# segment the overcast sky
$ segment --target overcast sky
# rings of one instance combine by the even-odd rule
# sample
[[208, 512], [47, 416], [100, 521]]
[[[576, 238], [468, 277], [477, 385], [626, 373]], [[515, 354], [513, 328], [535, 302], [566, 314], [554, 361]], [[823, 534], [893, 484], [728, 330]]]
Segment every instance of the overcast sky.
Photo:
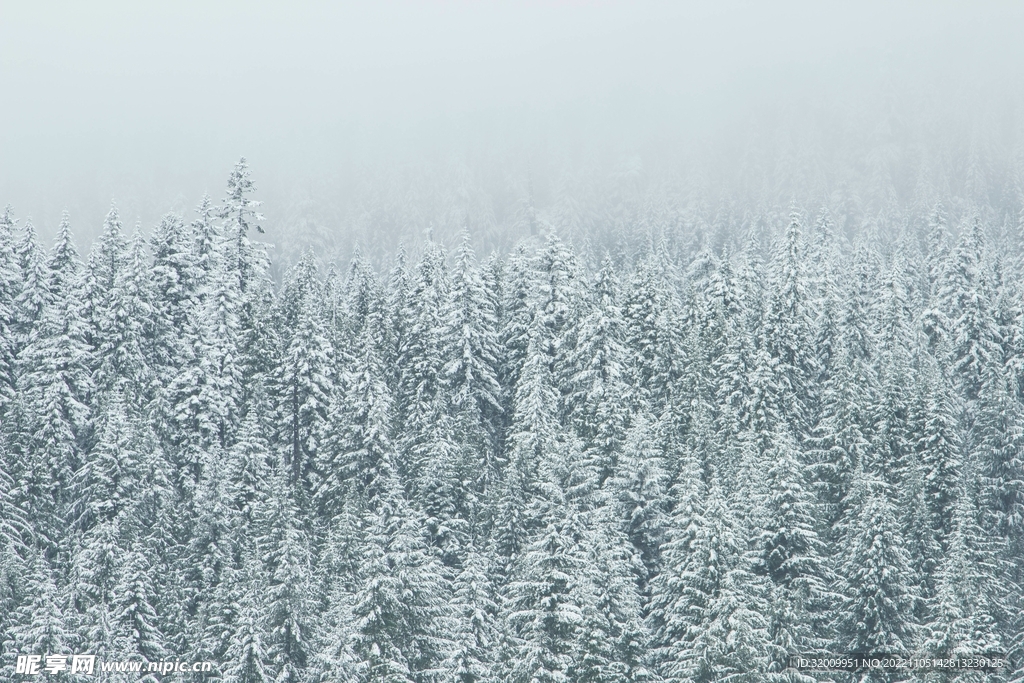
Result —
[[473, 149], [541, 151], [554, 142], [580, 145], [637, 144], [661, 137], [684, 141], [727, 133], [754, 111], [786, 99], [843, 101], [890, 91], [916, 91], [923, 101], [971, 112], [969, 98], [1021, 87], [1023, 3], [840, 3], [463, 2], [270, 3], [252, 2], [39, 2], [0, 0], [0, 203], [12, 203], [19, 218], [31, 214], [42, 234], [50, 235], [62, 209], [69, 208], [83, 243], [93, 234], [112, 198], [128, 224], [140, 219], [147, 230], [165, 210], [194, 205], [205, 190], [218, 198], [231, 165], [243, 154], [250, 159], [259, 186], [271, 196], [324, 177], [357, 173], [363, 164], [401, 164], [424, 155], [460, 154]]

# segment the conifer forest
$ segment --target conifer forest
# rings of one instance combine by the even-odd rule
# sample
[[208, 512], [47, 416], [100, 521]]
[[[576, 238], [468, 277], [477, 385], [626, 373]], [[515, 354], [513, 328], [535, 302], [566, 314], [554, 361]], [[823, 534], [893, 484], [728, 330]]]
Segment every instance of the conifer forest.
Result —
[[[15, 654], [79, 652], [122, 659], [212, 661], [215, 670], [178, 680], [297, 683], [559, 683], [866, 680], [1024, 681], [1024, 269], [1021, 214], [1011, 196], [985, 204], [941, 197], [875, 216], [853, 231], [843, 210], [770, 204], [750, 211], [655, 208], [602, 240], [574, 230], [565, 213], [530, 214], [530, 233], [509, 249], [483, 253], [468, 229], [371, 259], [356, 252], [346, 265], [326, 263], [311, 249], [273, 275], [250, 169], [243, 159], [231, 172], [223, 198], [203, 198], [190, 216], [168, 213], [147, 236], [126, 230], [113, 207], [89, 253], [80, 252], [67, 214], [50, 245], [8, 207], [0, 219], [0, 628], [3, 680], [15, 680]], [[850, 674], [798, 670], [789, 657], [817, 653], [887, 653], [936, 657], [1008, 656], [1000, 671]], [[154, 673], [65, 674], [65, 680], [160, 681]], [[593, 225], [622, 224], [591, 202]]]

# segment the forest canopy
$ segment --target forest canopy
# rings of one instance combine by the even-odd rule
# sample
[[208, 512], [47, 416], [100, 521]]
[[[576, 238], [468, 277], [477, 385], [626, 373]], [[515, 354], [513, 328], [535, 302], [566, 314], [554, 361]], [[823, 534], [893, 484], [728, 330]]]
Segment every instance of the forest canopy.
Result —
[[224, 681], [649, 681], [814, 680], [787, 668], [790, 654], [818, 652], [884, 652], [953, 657], [1008, 652], [1015, 667], [997, 680], [1023, 680], [1021, 585], [1024, 568], [1024, 321], [1020, 197], [980, 184], [968, 198], [931, 188], [913, 205], [866, 214], [850, 204], [737, 207], [661, 221], [657, 203], [616, 218], [607, 201], [568, 200], [548, 216], [526, 213], [527, 233], [506, 249], [478, 254], [470, 223], [444, 243], [429, 233], [415, 249], [355, 256], [342, 268], [308, 248], [274, 278], [250, 171], [244, 159], [232, 170], [223, 199], [204, 198], [188, 217], [169, 212], [148, 236], [125, 230], [114, 207], [87, 257], [78, 251], [67, 214], [49, 250], [9, 207], [0, 218], [0, 646], [8, 678], [18, 653], [88, 652], [103, 656], [214, 661]]

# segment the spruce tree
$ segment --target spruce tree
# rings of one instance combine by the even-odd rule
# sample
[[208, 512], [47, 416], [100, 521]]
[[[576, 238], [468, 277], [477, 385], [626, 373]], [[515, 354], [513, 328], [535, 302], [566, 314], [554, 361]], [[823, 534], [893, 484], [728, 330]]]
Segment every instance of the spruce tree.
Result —
[[226, 241], [225, 249], [226, 269], [237, 276], [241, 292], [246, 295], [261, 275], [264, 265], [262, 254], [250, 243], [249, 233], [251, 228], [255, 228], [260, 234], [266, 231], [258, 224], [265, 219], [256, 209], [262, 204], [250, 196], [256, 190], [247, 161], [244, 157], [238, 161], [228, 179], [226, 195], [216, 212], [216, 216], [223, 221], [221, 231]]
[[19, 353], [27, 342], [30, 332], [39, 319], [48, 298], [46, 266], [45, 255], [37, 240], [34, 227], [30, 219], [25, 224], [23, 237], [13, 246], [20, 270], [20, 287], [14, 302], [15, 334], [14, 340]]
[[89, 370], [93, 360], [87, 341], [87, 327], [81, 313], [80, 296], [82, 266], [72, 239], [68, 217], [65, 212], [54, 248], [47, 263], [47, 299], [40, 318], [18, 360], [19, 416], [15, 421], [21, 432], [16, 440], [28, 459], [27, 499], [31, 507], [29, 512], [37, 522], [42, 543], [57, 544], [63, 532], [63, 520], [69, 506], [72, 479], [81, 462], [82, 453], [88, 442], [92, 416], [89, 402], [93, 388]]
[[953, 525], [937, 575], [936, 593], [929, 606], [930, 618], [924, 629], [924, 650], [935, 657], [967, 657], [1006, 652], [1005, 642], [1001, 639], [998, 624], [1006, 621], [1005, 586], [996, 578], [1000, 572], [998, 548], [1001, 543], [992, 541], [979, 524], [972, 486], [968, 483], [961, 487], [954, 515]]
[[444, 369], [453, 409], [459, 416], [462, 442], [480, 452], [482, 459], [476, 464], [478, 476], [484, 477], [477, 487], [482, 490], [487, 482], [496, 476], [495, 452], [503, 409], [501, 402], [501, 388], [498, 381], [498, 336], [496, 312], [477, 265], [466, 233], [456, 255], [456, 266], [452, 276], [451, 305], [448, 319], [444, 323], [444, 347], [448, 355]]
[[357, 681], [419, 682], [431, 679], [447, 658], [450, 637], [447, 627], [447, 590], [438, 561], [424, 542], [422, 520], [407, 504], [395, 480], [393, 476], [382, 483], [373, 512], [368, 512], [365, 550], [360, 568], [359, 585], [353, 598], [352, 650], [357, 660], [355, 664]]
[[12, 209], [8, 204], [0, 215], [0, 418], [4, 415], [7, 407], [14, 397], [16, 388], [14, 362], [18, 347], [15, 336], [16, 323], [16, 302], [21, 284], [21, 272], [14, 246], [14, 229], [16, 224], [12, 214]]
[[810, 305], [804, 258], [805, 247], [799, 216], [795, 211], [791, 214], [789, 225], [785, 232], [781, 255], [775, 262], [777, 266], [772, 273], [770, 293], [765, 316], [763, 335], [765, 348], [773, 360], [782, 395], [783, 411], [791, 427], [798, 435], [807, 429], [807, 405], [812, 387], [810, 380], [814, 375], [814, 358], [810, 352], [812, 311]]
[[254, 577], [250, 576], [239, 601], [239, 614], [230, 643], [226, 652], [226, 665], [223, 677], [224, 683], [269, 683], [275, 680], [272, 670], [268, 663], [269, 659], [265, 642], [266, 632], [263, 613], [260, 602], [261, 598], [258, 591], [262, 584]]
[[26, 600], [15, 610], [13, 627], [5, 632], [3, 647], [6, 657], [5, 668], [11, 680], [15, 680], [13, 654], [65, 654], [75, 649], [78, 644], [74, 631], [73, 612], [66, 593], [55, 581], [54, 571], [41, 552], [34, 552], [27, 571]]
[[324, 437], [330, 400], [334, 384], [334, 362], [333, 350], [323, 317], [321, 300], [322, 292], [311, 262], [307, 260], [298, 266], [312, 270], [293, 304], [296, 317], [289, 332], [291, 337], [275, 372], [274, 385], [278, 408], [278, 438], [290, 467], [292, 480], [308, 488], [318, 450]]
[[874, 475], [859, 471], [850, 493], [853, 503], [849, 506], [844, 545], [846, 553], [839, 569], [839, 591], [844, 598], [837, 611], [838, 645], [851, 652], [872, 653], [910, 653], [914, 651], [918, 629], [914, 617], [914, 603], [916, 599], [908, 572], [910, 560], [899, 532], [888, 487]]
[[360, 335], [354, 367], [339, 382], [333, 396], [325, 447], [319, 451], [316, 482], [313, 495], [314, 502], [326, 519], [331, 519], [341, 510], [347, 496], [356, 496], [364, 503], [380, 495], [387, 480], [396, 474], [397, 463], [392, 438], [393, 402], [391, 393], [385, 382], [377, 344], [380, 332], [380, 317], [375, 314]]
[[265, 640], [267, 661], [278, 683], [297, 683], [303, 680], [310, 657], [312, 644], [311, 555], [309, 544], [295, 502], [295, 485], [289, 483], [290, 475], [279, 471], [273, 479], [271, 492], [260, 520], [262, 532], [257, 542], [268, 579], [264, 598], [267, 634]]
[[567, 500], [565, 491], [553, 481], [542, 485], [543, 494], [532, 503], [538, 527], [516, 564], [512, 581], [505, 587], [506, 620], [513, 633], [514, 645], [511, 661], [505, 663], [506, 675], [510, 680], [527, 682], [567, 680], [573, 667], [573, 642], [583, 624], [583, 608], [580, 595], [574, 584], [580, 580], [584, 564], [580, 546], [580, 531], [585, 523], [575, 501]]
[[565, 400], [567, 413], [578, 434], [583, 440], [589, 458], [598, 469], [601, 483], [610, 476], [616, 464], [628, 422], [627, 404], [629, 393], [627, 366], [628, 359], [625, 345], [625, 326], [618, 300], [620, 295], [617, 278], [610, 258], [606, 256], [593, 286], [595, 300], [580, 322], [577, 342], [568, 361], [571, 372], [568, 395]]
[[463, 566], [454, 580], [452, 590], [455, 612], [452, 648], [446, 667], [445, 679], [458, 683], [490, 683], [497, 680], [494, 657], [497, 646], [498, 634], [496, 620], [497, 606], [494, 600], [493, 587], [489, 577], [486, 556], [471, 546], [467, 551]]
[[133, 655], [140, 655], [144, 660], [155, 661], [165, 659], [167, 653], [158, 615], [155, 610], [156, 594], [152, 581], [153, 577], [152, 566], [142, 551], [137, 549], [126, 550], [117, 584], [115, 588], [112, 609], [124, 651]]

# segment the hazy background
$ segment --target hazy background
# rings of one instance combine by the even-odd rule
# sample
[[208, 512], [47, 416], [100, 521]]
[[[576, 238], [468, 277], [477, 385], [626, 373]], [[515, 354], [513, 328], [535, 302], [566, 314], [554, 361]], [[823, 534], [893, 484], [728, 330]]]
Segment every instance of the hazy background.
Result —
[[504, 247], [514, 238], [526, 204], [550, 211], [577, 186], [600, 194], [607, 178], [637, 177], [644, 184], [670, 182], [677, 191], [710, 192], [769, 202], [802, 201], [802, 193], [828, 195], [857, 174], [889, 173], [889, 202], [922, 196], [920, 168], [957, 168], [956, 159], [982, 158], [992, 188], [1020, 175], [1024, 3], [783, 3], [471, 2], [263, 3], [13, 2], [0, 0], [0, 204], [10, 203], [49, 240], [65, 207], [82, 247], [91, 243], [113, 198], [128, 226], [138, 221], [146, 232], [169, 209], [189, 215], [205, 191], [220, 199], [230, 167], [244, 154], [253, 169], [267, 218], [268, 237], [285, 261], [305, 241], [322, 243], [339, 258], [356, 244], [384, 250], [440, 224], [487, 226], [484, 246]]

